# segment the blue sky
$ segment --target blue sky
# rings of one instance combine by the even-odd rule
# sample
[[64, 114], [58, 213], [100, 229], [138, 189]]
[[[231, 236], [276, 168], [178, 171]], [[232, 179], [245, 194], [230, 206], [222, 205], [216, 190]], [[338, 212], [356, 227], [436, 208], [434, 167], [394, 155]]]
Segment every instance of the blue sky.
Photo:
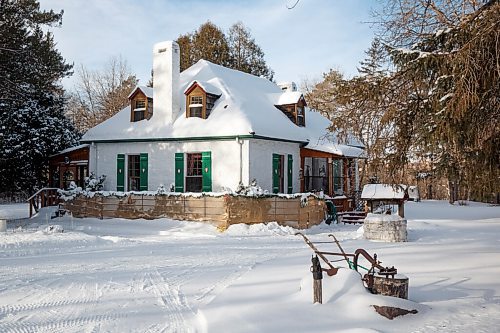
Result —
[[[58, 48], [69, 63], [82, 64], [90, 69], [101, 69], [112, 56], [122, 56], [143, 84], [148, 81], [152, 64], [152, 47], [155, 42], [176, 39], [181, 33], [192, 32], [208, 19], [226, 31], [234, 22], [241, 21], [250, 29], [252, 34], [265, 53], [266, 62], [275, 72], [275, 81], [294, 81], [300, 84], [305, 79], [318, 79], [331, 68], [337, 69], [349, 76], [356, 74], [356, 66], [365, 56], [364, 52], [370, 45], [373, 35], [373, 28], [365, 22], [371, 21], [370, 8], [376, 2], [364, 0], [301, 0], [293, 10], [286, 9], [297, 0], [253, 0], [249, 1], [219, 0], [144, 0], [39, 0], [43, 9], [64, 10], [62, 27], [53, 29]], [[64, 80], [65, 88], [72, 88], [75, 79]]]

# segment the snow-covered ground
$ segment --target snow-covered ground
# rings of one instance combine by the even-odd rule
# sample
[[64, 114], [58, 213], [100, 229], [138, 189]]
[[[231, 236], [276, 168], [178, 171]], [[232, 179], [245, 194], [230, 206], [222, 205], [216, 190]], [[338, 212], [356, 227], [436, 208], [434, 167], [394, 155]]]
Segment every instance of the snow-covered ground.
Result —
[[[357, 225], [318, 226], [304, 232], [314, 241], [330, 241], [328, 234], [333, 232], [348, 253], [362, 247], [377, 254], [384, 265], [395, 266], [410, 279], [409, 301], [369, 294], [362, 285], [359, 274], [346, 268], [340, 269], [337, 275], [323, 279], [323, 305], [312, 304], [312, 277], [309, 271], [311, 251], [301, 238], [294, 235], [296, 230], [274, 224], [249, 226], [237, 225], [222, 233], [209, 224], [168, 220], [78, 219], [67, 217], [50, 220], [50, 212], [43, 211], [36, 218], [24, 223], [17, 221], [9, 226], [7, 233], [0, 233], [0, 332], [473, 332], [500, 332], [500, 208], [474, 203], [464, 206], [451, 206], [441, 200], [406, 204], [410, 242], [404, 243], [373, 242], [362, 239]], [[389, 320], [378, 315], [371, 305], [389, 305], [420, 312]], [[21, 208], [10, 205], [0, 207], [0, 217], [20, 217]], [[319, 244], [320, 250], [336, 251], [334, 244]], [[58, 232], [54, 225], [60, 225], [65, 232]]]
[[0, 219], [15, 219], [28, 218], [29, 216], [29, 204], [27, 203], [18, 203], [14, 204], [0, 204]]

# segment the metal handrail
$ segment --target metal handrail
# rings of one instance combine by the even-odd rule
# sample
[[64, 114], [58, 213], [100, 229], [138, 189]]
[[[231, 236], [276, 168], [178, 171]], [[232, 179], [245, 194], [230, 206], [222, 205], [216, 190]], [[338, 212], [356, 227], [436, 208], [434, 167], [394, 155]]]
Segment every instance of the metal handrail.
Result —
[[[44, 208], [47, 202], [45, 200], [44, 202], [45, 195], [44, 197], [43, 193], [52, 191], [56, 191], [60, 189], [56, 188], [43, 188], [39, 190], [29, 198], [27, 200], [29, 203], [30, 213], [29, 211], [30, 219], [33, 215], [33, 208], [37, 213], [38, 211], [38, 201], [41, 196], [41, 204]], [[49, 200], [49, 206], [51, 202], [52, 204], [52, 200]]]
[[34, 194], [26, 200], [28, 202], [42, 192], [48, 190], [57, 190], [60, 188], [43, 188], [39, 190]]

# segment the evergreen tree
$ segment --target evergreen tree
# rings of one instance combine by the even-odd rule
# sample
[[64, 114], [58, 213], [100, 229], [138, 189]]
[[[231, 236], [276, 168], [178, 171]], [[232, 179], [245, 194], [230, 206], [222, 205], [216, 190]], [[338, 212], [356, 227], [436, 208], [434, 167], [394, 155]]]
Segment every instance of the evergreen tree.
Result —
[[181, 52], [180, 57], [180, 67], [181, 71], [185, 70], [201, 59], [204, 59], [223, 66], [266, 78], [272, 81], [274, 73], [272, 69], [265, 64], [264, 53], [252, 37], [248, 29], [240, 21], [230, 28], [228, 38], [221, 29], [211, 22], [208, 21], [203, 24], [194, 32], [181, 35], [176, 40], [180, 47]]
[[[498, 98], [500, 91], [500, 71], [498, 67], [500, 52], [498, 41], [500, 37], [500, 3], [496, 1], [488, 1], [481, 7], [459, 16], [454, 22], [449, 21], [434, 33], [416, 36], [418, 41], [409, 49], [392, 48], [391, 54], [397, 70], [393, 78], [398, 105], [392, 115], [399, 140], [393, 157], [408, 156], [408, 152], [416, 148], [433, 156], [432, 163], [435, 170], [449, 179], [450, 203], [460, 199], [470, 199], [487, 200], [497, 193], [500, 186], [500, 105]], [[390, 158], [395, 170], [406, 162], [400, 158]]]
[[3, 83], [0, 87], [0, 166], [0, 192], [8, 193], [21, 192], [25, 195], [33, 192], [35, 188], [45, 185], [49, 156], [75, 143], [77, 138], [70, 123], [63, 115], [64, 99], [60, 79], [71, 74], [72, 66], [67, 64], [57, 50], [51, 33], [45, 27], [61, 24], [62, 14], [51, 11], [41, 11], [38, 2], [34, 0], [0, 0], [0, 73]]
[[229, 30], [228, 39], [231, 61], [231, 68], [258, 76], [267, 78], [272, 81], [274, 73], [271, 68], [266, 65], [264, 58], [264, 53], [260, 47], [256, 44], [255, 39], [251, 37], [250, 31], [244, 26], [242, 22], [238, 22], [231, 26]]
[[178, 44], [180, 48], [180, 70], [183, 71], [188, 68], [195, 63], [193, 60], [192, 50], [193, 36], [192, 34], [188, 33], [187, 34], [179, 36], [176, 41]]
[[224, 32], [212, 22], [208, 21], [201, 25], [197, 31], [193, 34], [192, 39], [191, 50], [192, 62], [195, 63], [201, 59], [207, 60], [214, 63], [227, 67], [231, 66], [231, 62], [228, 43]]

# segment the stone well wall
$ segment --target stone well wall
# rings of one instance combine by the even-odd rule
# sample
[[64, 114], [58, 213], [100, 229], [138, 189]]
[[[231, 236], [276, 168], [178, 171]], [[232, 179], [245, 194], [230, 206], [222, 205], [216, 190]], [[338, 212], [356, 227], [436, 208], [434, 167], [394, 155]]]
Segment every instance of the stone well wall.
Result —
[[364, 231], [364, 238], [372, 240], [377, 240], [389, 242], [407, 242], [407, 220], [397, 215], [375, 214], [369, 213], [365, 219], [363, 227]]

